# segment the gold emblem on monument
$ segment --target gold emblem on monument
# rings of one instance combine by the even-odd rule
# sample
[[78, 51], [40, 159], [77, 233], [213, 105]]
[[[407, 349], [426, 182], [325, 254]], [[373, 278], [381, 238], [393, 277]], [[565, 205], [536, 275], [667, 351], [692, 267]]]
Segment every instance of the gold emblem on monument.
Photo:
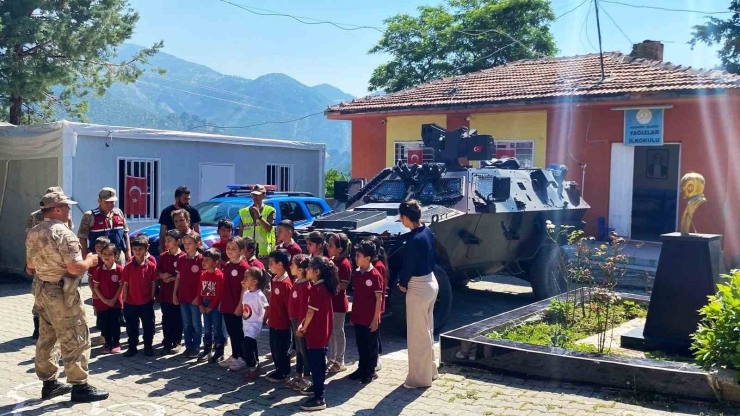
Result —
[[682, 216], [679, 231], [683, 234], [689, 234], [693, 228], [693, 233], [697, 232], [693, 224], [693, 216], [695, 212], [706, 200], [704, 196], [705, 179], [702, 175], [691, 171], [683, 176], [680, 183], [683, 198], [688, 200], [687, 205]]

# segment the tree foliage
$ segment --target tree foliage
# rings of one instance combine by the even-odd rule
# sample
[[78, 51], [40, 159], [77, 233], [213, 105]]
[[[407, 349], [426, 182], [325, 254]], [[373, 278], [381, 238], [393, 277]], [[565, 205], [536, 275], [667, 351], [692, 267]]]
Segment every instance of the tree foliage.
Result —
[[53, 120], [56, 109], [62, 109], [68, 115], [83, 118], [87, 110], [87, 104], [83, 98], [91, 92], [100, 97], [115, 82], [134, 82], [143, 72], [142, 65], [163, 46], [161, 42], [141, 51], [128, 61], [112, 62], [117, 47], [132, 36], [139, 15], [129, 7], [127, 0], [0, 0], [0, 109], [6, 110], [8, 122], [20, 125], [22, 121]]
[[348, 180], [348, 176], [341, 172], [335, 169], [330, 169], [325, 176], [325, 198], [334, 198], [334, 182], [339, 181]]
[[693, 47], [700, 42], [709, 45], [721, 45], [718, 55], [724, 68], [728, 71], [734, 73], [740, 73], [740, 0], [732, 0], [729, 9], [733, 14], [729, 19], [725, 20], [712, 17], [707, 20], [705, 24], [693, 26], [692, 38], [688, 43]]
[[434, 6], [419, 6], [419, 16], [400, 14], [385, 20], [386, 30], [376, 46], [370, 50], [369, 54], [384, 53], [392, 55], [391, 61], [381, 65], [375, 69], [369, 82], [369, 91], [382, 90], [393, 92], [446, 76], [464, 74], [521, 59], [555, 55], [557, 49], [548, 25], [555, 19], [549, 0], [446, 0], [446, 4]]

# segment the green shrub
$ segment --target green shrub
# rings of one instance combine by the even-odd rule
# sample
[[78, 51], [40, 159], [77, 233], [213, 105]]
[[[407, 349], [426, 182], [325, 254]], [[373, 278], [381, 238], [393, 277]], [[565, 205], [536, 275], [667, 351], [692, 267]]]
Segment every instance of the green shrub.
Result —
[[552, 299], [550, 305], [545, 312], [545, 320], [549, 323], [555, 323], [568, 324], [573, 314], [573, 303], [566, 300], [562, 300]]
[[694, 341], [691, 347], [697, 363], [706, 369], [719, 367], [740, 370], [740, 270], [733, 270], [730, 275], [722, 275], [726, 282], [718, 285], [718, 291], [716, 295], [709, 297], [709, 303], [699, 310], [702, 319], [696, 333], [692, 336]]

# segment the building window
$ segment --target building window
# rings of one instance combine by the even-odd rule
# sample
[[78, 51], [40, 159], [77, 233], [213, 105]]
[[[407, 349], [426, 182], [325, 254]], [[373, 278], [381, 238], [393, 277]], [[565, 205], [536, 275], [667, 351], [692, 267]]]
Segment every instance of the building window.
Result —
[[266, 185], [275, 185], [278, 192], [287, 192], [293, 190], [292, 182], [293, 174], [292, 176], [293, 165], [270, 164], [266, 164]]
[[118, 158], [118, 205], [125, 215], [128, 222], [149, 221], [157, 220], [159, 214], [159, 204], [160, 160], [156, 159], [134, 158]]
[[[421, 163], [434, 162], [434, 152], [432, 148], [425, 148], [422, 141], [413, 141], [411, 142], [395, 142], [395, 150], [394, 161], [402, 160], [405, 163], [409, 163], [409, 156], [413, 158], [421, 151], [422, 157]], [[411, 163], [415, 163], [415, 160], [411, 160]], [[411, 155], [408, 154], [411, 150]]]
[[495, 140], [496, 152], [496, 158], [509, 157], [515, 157], [519, 162], [521, 167], [526, 168], [530, 168], [534, 166], [534, 141], [503, 141]]

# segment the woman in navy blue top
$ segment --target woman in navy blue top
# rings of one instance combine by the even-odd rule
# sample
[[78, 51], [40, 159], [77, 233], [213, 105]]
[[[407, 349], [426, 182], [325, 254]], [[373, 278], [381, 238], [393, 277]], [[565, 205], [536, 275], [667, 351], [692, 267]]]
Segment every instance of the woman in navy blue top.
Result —
[[407, 200], [399, 205], [399, 217], [403, 225], [411, 230], [406, 244], [404, 261], [399, 274], [398, 283], [400, 290], [406, 293], [407, 335], [409, 371], [403, 387], [410, 388], [429, 387], [438, 374], [433, 349], [433, 309], [439, 289], [437, 281], [433, 273], [435, 265], [435, 246], [434, 235], [431, 230], [420, 222], [421, 216], [421, 204], [415, 200]]

